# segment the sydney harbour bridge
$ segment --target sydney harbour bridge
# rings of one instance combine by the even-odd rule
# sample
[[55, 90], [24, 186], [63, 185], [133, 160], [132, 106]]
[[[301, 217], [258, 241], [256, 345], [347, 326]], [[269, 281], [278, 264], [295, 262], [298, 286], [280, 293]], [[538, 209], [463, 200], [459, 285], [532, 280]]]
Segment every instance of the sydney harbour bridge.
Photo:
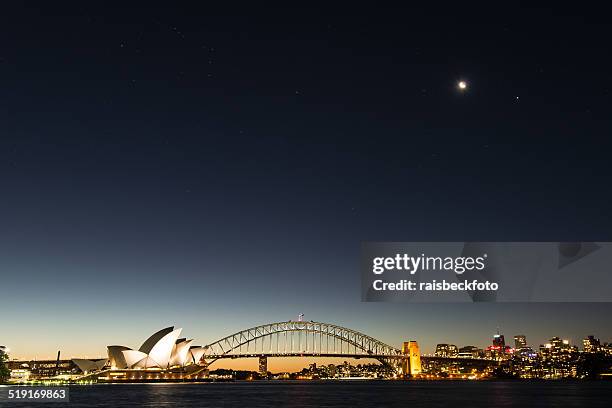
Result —
[[[316, 357], [361, 358], [375, 359], [399, 372], [407, 373], [410, 369], [410, 355], [408, 345], [403, 351], [374, 338], [355, 330], [333, 324], [311, 321], [286, 321], [266, 324], [243, 330], [225, 337], [204, 347], [201, 360], [205, 365], [209, 365], [220, 359], [253, 358], [260, 358], [260, 369], [265, 368], [268, 357]], [[412, 342], [413, 351], [418, 353], [416, 342]], [[420, 370], [420, 367], [412, 367], [412, 371]]]

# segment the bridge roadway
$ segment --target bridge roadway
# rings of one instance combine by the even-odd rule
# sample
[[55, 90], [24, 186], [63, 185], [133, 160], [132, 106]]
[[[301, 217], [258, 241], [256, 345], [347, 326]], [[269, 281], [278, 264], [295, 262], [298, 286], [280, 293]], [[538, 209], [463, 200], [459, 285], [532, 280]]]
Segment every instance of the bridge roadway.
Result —
[[379, 359], [406, 359], [410, 357], [406, 355], [368, 354], [332, 353], [315, 353], [305, 352], [301, 353], [297, 352], [293, 353], [276, 353], [273, 352], [269, 353], [248, 353], [234, 354], [212, 355], [204, 355], [204, 360], [231, 359], [241, 358], [276, 357], [316, 357], [347, 358], [360, 359], [364, 358]]

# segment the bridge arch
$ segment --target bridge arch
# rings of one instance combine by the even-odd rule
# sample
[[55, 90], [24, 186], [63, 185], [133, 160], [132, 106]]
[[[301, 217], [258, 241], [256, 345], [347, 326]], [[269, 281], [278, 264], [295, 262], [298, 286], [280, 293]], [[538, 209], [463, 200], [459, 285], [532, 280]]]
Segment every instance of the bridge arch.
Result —
[[257, 326], [234, 333], [205, 346], [202, 360], [209, 364], [221, 358], [232, 358], [266, 356], [309, 356], [371, 358], [379, 360], [384, 364], [395, 366], [403, 356], [402, 352], [394, 347], [363, 333], [344, 327], [332, 324], [312, 321], [287, 321], [266, 324]]

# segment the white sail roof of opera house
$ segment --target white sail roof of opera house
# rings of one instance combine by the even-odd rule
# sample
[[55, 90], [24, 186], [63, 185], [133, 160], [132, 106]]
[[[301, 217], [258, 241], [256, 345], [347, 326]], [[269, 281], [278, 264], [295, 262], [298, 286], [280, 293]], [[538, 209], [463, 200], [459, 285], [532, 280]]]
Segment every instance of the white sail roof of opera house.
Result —
[[107, 347], [108, 356], [111, 367], [118, 368], [128, 368], [127, 363], [123, 354], [122, 351], [131, 349], [129, 347], [117, 345]]
[[147, 354], [151, 352], [152, 348], [165, 336], [175, 330], [173, 326], [172, 326], [163, 329], [157, 332], [152, 335], [143, 343], [139, 349], [139, 351]]
[[107, 359], [98, 359], [94, 360], [88, 359], [71, 359], [83, 373], [86, 373], [94, 371], [100, 371], [105, 366], [108, 361]]
[[192, 346], [189, 350], [188, 356], [191, 360], [191, 362], [196, 363], [200, 360], [206, 351], [207, 347], [196, 346]]
[[181, 339], [177, 341], [174, 347], [170, 364], [172, 366], [178, 365], [183, 366], [188, 362], [190, 346], [194, 339], [189, 340], [185, 339]]
[[138, 350], [134, 350], [128, 347], [122, 346], [109, 346], [107, 347], [110, 364], [113, 369], [143, 369], [156, 368], [165, 369], [177, 366], [183, 366], [191, 364], [198, 363], [202, 356], [205, 348], [195, 346], [191, 346], [193, 339], [179, 338], [182, 329], [170, 326], [155, 333], [145, 340]]

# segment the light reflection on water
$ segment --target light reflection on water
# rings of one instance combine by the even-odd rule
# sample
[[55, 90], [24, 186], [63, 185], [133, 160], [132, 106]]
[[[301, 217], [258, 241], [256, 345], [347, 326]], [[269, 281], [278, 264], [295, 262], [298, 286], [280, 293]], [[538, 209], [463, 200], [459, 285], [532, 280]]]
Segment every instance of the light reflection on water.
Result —
[[[612, 382], [575, 382], [567, 381], [532, 382], [510, 381], [470, 382], [448, 381], [433, 382], [357, 381], [301, 382], [277, 381], [273, 382], [254, 382], [179, 384], [129, 384], [117, 385], [105, 384], [71, 387], [69, 407], [116, 407], [133, 406], [156, 407], [248, 407], [252, 408], [284, 406], [297, 407], [351, 407], [349, 408], [403, 406], [410, 404], [422, 407], [443, 407], [454, 406], [462, 408], [475, 407], [498, 408], [520, 406], [559, 407], [609, 407], [612, 400]], [[62, 405], [46, 403], [46, 407]], [[11, 403], [11, 407], [22, 404]]]

